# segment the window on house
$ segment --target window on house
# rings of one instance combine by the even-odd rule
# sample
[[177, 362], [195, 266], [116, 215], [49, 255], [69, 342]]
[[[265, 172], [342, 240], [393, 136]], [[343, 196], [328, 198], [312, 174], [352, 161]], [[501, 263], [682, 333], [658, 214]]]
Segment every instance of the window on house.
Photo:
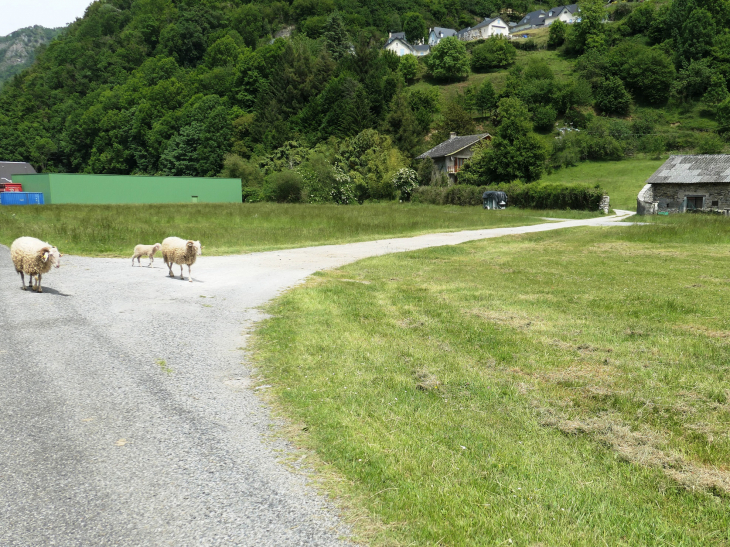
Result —
[[713, 207], [717, 207], [719, 206], [719, 202], [718, 200], [714, 200], [711, 202], [711, 206]]
[[702, 209], [704, 206], [704, 196], [689, 196], [684, 199], [686, 199], [686, 204], [687, 210]]

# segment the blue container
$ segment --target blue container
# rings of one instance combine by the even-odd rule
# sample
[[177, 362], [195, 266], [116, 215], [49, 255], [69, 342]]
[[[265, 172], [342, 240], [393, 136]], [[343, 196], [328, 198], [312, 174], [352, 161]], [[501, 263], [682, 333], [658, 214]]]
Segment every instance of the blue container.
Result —
[[2, 192], [0, 195], [0, 205], [22, 205], [37, 204], [41, 205], [44, 204], [44, 200], [43, 193], [39, 192]]

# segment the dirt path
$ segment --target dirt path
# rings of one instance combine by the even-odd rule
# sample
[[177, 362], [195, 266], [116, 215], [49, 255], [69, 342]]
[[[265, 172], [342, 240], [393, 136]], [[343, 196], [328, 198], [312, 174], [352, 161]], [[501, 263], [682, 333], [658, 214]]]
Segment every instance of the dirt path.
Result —
[[274, 422], [251, 388], [243, 353], [246, 330], [261, 316], [255, 309], [318, 270], [334, 268], [366, 257], [491, 237], [574, 227], [613, 225], [624, 216], [424, 236], [234, 256], [201, 257], [193, 269], [193, 283], [169, 278], [159, 257], [152, 268], [132, 268], [128, 259], [63, 258], [62, 268], [44, 276], [44, 293], [22, 292], [6, 247], [0, 246], [0, 545], [343, 545], [348, 532], [338, 520], [336, 509], [309, 487], [305, 474], [295, 473], [278, 461], [292, 450], [282, 442], [266, 439]]

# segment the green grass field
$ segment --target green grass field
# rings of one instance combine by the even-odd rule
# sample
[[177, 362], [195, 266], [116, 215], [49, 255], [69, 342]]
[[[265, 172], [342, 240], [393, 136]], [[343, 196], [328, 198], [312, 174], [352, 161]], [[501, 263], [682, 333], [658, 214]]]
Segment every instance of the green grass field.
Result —
[[599, 184], [609, 194], [611, 207], [621, 209], [635, 211], [637, 195], [645, 184], [647, 179], [659, 168], [667, 158], [657, 160], [640, 158], [617, 161], [593, 162], [583, 162], [574, 167], [565, 168], [544, 176], [540, 181], [555, 182]]
[[727, 425], [730, 420], [730, 219], [686, 215], [652, 219], [652, 225], [615, 228], [583, 228], [489, 240], [370, 259], [313, 277], [307, 284], [280, 297], [255, 336], [255, 363], [275, 405], [291, 422], [291, 439], [316, 453], [326, 486], [343, 501], [363, 539], [384, 545], [730, 545], [730, 442]]
[[478, 207], [434, 206], [421, 204], [377, 203], [355, 206], [258, 203], [246, 204], [109, 205], [105, 206], [85, 205], [0, 206], [0, 243], [8, 245], [19, 236], [34, 236], [56, 245], [62, 252], [90, 256], [130, 257], [136, 243], [152, 244], [172, 235], [200, 240], [207, 255], [228, 254], [369, 240], [389, 237], [412, 236], [427, 233], [534, 224], [544, 222], [540, 217], [589, 218], [598, 213], [508, 209], [503, 211], [485, 211]]

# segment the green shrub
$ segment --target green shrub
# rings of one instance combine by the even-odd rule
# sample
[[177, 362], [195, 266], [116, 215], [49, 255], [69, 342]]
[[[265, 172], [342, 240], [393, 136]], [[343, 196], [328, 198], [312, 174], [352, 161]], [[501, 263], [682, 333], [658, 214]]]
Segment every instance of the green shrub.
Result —
[[536, 107], [533, 113], [533, 120], [535, 131], [548, 131], [552, 129], [557, 118], [557, 112], [552, 106], [548, 105], [549, 106], [540, 106]]
[[274, 201], [282, 203], [296, 203], [301, 201], [303, 184], [303, 180], [301, 175], [295, 171], [289, 170], [283, 170], [285, 171], [275, 172], [266, 177], [263, 192], [264, 199], [267, 201]]
[[708, 133], [700, 136], [697, 151], [698, 154], [722, 154], [724, 147], [724, 141], [715, 133]]
[[537, 45], [535, 41], [531, 38], [524, 41], [525, 42], [519, 41], [515, 41], [513, 45], [517, 49], [525, 51], [533, 51], [537, 50]]
[[585, 210], [593, 211], [597, 210], [604, 193], [600, 187], [586, 184], [537, 183], [527, 184], [517, 182], [513, 183], [487, 186], [454, 185], [446, 188], [441, 188], [432, 186], [415, 188], [411, 201], [441, 205], [450, 205], [473, 206], [482, 204], [482, 194], [488, 190], [499, 190], [507, 193], [509, 206], [538, 209], [562, 209]]
[[516, 58], [516, 48], [507, 40], [498, 36], [492, 36], [483, 43], [475, 47], [472, 52], [471, 65], [473, 71], [480, 71], [499, 68], [505, 68], [513, 64]]

